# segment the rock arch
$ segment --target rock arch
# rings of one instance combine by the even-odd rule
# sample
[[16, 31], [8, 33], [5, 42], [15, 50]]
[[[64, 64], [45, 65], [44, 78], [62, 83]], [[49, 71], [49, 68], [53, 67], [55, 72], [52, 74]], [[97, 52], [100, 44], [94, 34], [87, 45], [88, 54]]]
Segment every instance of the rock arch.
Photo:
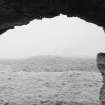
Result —
[[[65, 15], [68, 17], [78, 17], [85, 20], [85, 21], [93, 23], [99, 26], [103, 27], [104, 31], [105, 29], [105, 0], [0, 0], [0, 34], [2, 34], [8, 30], [10, 29], [14, 29], [15, 26], [19, 26], [27, 24], [31, 21], [35, 19], [52, 18], [61, 14]], [[100, 96], [100, 100], [102, 101], [103, 105], [105, 104], [105, 92], [104, 94], [105, 86], [105, 75], [104, 77], [105, 71], [105, 54], [103, 53], [101, 53], [97, 55], [97, 65], [103, 77], [103, 82], [104, 84], [102, 88], [101, 87]]]
[[16, 26], [24, 25], [27, 24], [34, 19], [52, 18], [61, 14], [66, 15], [68, 17], [78, 17], [87, 21], [98, 25], [99, 26], [105, 27], [105, 1], [103, 0], [0, 0], [0, 34], [4, 33], [5, 32], [10, 29], [12, 29]]

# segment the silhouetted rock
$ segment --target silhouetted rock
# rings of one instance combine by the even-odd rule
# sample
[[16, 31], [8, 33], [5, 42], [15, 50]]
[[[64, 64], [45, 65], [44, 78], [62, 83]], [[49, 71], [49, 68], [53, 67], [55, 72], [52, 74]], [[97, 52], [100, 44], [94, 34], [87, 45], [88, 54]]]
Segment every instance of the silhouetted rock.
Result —
[[[100, 71], [104, 79], [105, 75], [105, 53], [99, 53], [97, 56], [97, 64], [98, 68]], [[104, 82], [105, 82], [105, 81], [104, 80]]]
[[61, 14], [65, 15], [69, 17], [78, 17], [87, 21], [88, 22], [94, 23], [100, 26], [105, 27], [105, 0], [0, 0], [0, 33], [2, 33], [8, 30], [9, 29], [14, 28], [14, 26], [18, 26], [22, 25], [27, 24], [32, 20], [34, 19], [51, 18], [57, 16]]
[[100, 100], [102, 103], [102, 105], [105, 105], [105, 53], [99, 53], [97, 56], [97, 66], [101, 73], [103, 78], [103, 85], [101, 89], [100, 90]]

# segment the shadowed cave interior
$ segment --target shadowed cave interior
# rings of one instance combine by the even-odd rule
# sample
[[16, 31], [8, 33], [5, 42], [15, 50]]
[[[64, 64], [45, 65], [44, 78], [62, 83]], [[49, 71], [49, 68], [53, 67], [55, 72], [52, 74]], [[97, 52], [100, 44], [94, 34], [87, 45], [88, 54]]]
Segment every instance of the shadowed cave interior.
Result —
[[4, 33], [5, 32], [10, 29], [12, 29], [16, 26], [24, 25], [27, 24], [34, 19], [51, 18], [56, 17], [54, 16], [59, 16], [61, 14], [66, 15], [68, 17], [78, 17], [87, 21], [95, 24], [104, 28], [105, 26], [105, 1], [103, 0], [68, 0], [0, 0], [0, 34]]
[[[93, 23], [104, 28], [102, 29], [105, 29], [105, 0], [0, 0], [0, 34], [2, 34], [10, 29], [14, 29], [16, 27], [14, 26], [19, 26], [28, 24], [31, 21], [35, 19], [52, 18], [61, 14], [65, 15], [68, 17], [78, 17], [88, 22]], [[104, 93], [105, 87], [105, 54], [103, 53], [101, 53], [97, 55], [97, 65], [101, 73], [103, 78], [103, 82], [104, 84], [100, 91], [100, 101], [101, 101], [103, 105], [105, 104], [105, 91]]]

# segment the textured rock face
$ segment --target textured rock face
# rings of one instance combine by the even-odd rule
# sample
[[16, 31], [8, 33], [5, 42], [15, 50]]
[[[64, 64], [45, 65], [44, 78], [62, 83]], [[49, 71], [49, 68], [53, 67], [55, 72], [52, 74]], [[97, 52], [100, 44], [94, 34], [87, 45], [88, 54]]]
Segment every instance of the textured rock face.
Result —
[[100, 90], [100, 100], [102, 103], [102, 105], [105, 105], [105, 53], [99, 53], [97, 56], [97, 66], [101, 73], [103, 78], [103, 85], [101, 89]]
[[0, 0], [0, 35], [9, 29], [13, 29], [15, 25], [16, 26], [27, 24], [32, 20], [34, 19], [51, 18], [57, 16], [61, 14], [63, 14], [69, 17], [70, 17], [74, 16], [79, 17], [89, 22], [91, 22], [103, 27], [104, 29], [105, 23], [105, 0]]

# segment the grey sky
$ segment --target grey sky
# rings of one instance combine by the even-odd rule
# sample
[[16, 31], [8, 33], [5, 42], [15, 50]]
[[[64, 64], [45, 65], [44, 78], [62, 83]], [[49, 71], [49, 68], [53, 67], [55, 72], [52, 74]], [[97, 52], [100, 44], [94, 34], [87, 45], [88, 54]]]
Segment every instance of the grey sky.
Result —
[[102, 29], [102, 28], [96, 26], [96, 25], [89, 23], [86, 22], [77, 18], [67, 18], [66, 16], [62, 16], [61, 14], [61, 16], [51, 19], [36, 20], [32, 21], [29, 25], [22, 26], [20, 27], [16, 27], [16, 29], [15, 30], [11, 30], [4, 34], [5, 35], [0, 36], [0, 58], [23, 58], [32, 56], [43, 55], [53, 55], [64, 56], [87, 57], [95, 57], [98, 52], [105, 52], [105, 34]]

